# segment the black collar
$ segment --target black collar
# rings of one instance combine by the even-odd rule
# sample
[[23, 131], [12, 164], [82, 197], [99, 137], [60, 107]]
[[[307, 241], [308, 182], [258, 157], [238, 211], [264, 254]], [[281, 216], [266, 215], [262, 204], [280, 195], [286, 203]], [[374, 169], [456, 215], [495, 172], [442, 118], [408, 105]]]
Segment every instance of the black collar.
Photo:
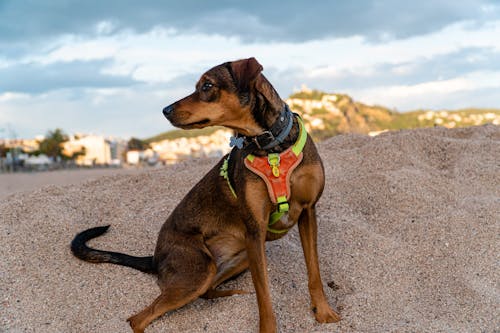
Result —
[[231, 137], [230, 142], [231, 147], [235, 146], [240, 149], [244, 148], [246, 150], [250, 151], [258, 149], [259, 150], [269, 150], [281, 144], [289, 134], [293, 125], [293, 114], [290, 110], [288, 105], [286, 103], [277, 120], [273, 124], [270, 129], [265, 131], [261, 134], [253, 137], [243, 136]]

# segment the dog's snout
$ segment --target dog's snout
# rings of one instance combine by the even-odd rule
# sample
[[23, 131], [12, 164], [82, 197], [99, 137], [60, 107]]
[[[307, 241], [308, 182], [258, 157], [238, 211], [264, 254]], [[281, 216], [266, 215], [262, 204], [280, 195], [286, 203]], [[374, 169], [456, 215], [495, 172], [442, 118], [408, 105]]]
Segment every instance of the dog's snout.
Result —
[[173, 112], [174, 108], [173, 104], [167, 106], [163, 109], [163, 113], [165, 117], [167, 117]]

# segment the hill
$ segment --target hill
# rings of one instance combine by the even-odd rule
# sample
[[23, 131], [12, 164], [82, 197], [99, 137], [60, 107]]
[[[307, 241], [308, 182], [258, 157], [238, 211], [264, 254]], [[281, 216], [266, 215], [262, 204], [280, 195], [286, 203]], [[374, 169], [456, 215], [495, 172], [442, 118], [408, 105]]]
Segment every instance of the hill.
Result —
[[375, 134], [382, 131], [443, 126], [449, 128], [462, 127], [492, 123], [500, 126], [500, 109], [477, 109], [473, 108], [458, 110], [422, 110], [400, 113], [382, 106], [370, 106], [353, 100], [350, 96], [343, 94], [329, 94], [321, 91], [305, 89], [291, 95], [287, 101], [291, 108], [301, 114], [308, 125], [309, 132], [315, 139], [320, 140], [342, 133]]
[[144, 142], [149, 143], [157, 142], [167, 140], [173, 140], [181, 138], [192, 138], [200, 136], [207, 136], [213, 134], [224, 127], [215, 126], [213, 127], [209, 127], [201, 129], [185, 130], [180, 129], [168, 131], [154, 136], [143, 140]]
[[[457, 110], [418, 110], [401, 113], [382, 106], [371, 106], [355, 101], [349, 96], [345, 94], [327, 93], [316, 90], [304, 89], [291, 95], [286, 101], [290, 106], [292, 110], [302, 115], [309, 132], [315, 140], [320, 141], [336, 135], [345, 133], [374, 134], [388, 130], [394, 130], [420, 128], [439, 126], [450, 128], [482, 125], [486, 123], [492, 123], [500, 126], [500, 109], [484, 109], [472, 108]], [[163, 133], [144, 140], [149, 143], [167, 140], [173, 140], [181, 138], [192, 138], [210, 135], [216, 132], [220, 127], [197, 130], [175, 130]]]

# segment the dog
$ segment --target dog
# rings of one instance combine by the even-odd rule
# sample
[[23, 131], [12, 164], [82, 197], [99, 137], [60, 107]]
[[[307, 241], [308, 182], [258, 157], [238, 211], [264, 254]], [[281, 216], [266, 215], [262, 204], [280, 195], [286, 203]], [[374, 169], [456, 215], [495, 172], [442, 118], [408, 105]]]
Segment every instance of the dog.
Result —
[[[153, 256], [139, 257], [89, 248], [86, 242], [105, 233], [110, 226], [92, 228], [77, 234], [71, 244], [71, 250], [76, 257], [89, 262], [100, 263], [106, 262], [131, 267], [147, 273], [157, 274], [161, 293], [148, 307], [128, 319], [134, 333], [142, 333], [153, 320], [200, 297], [211, 298], [247, 293], [242, 290], [218, 290], [219, 285], [249, 269], [257, 296], [260, 333], [277, 332], [276, 318], [272, 308], [265, 255], [265, 243], [282, 237], [297, 223], [307, 268], [312, 310], [317, 321], [321, 323], [337, 322], [341, 318], [327, 303], [320, 275], [317, 247], [317, 226], [315, 206], [324, 189], [324, 168], [315, 146], [298, 116], [291, 113], [288, 107], [262, 73], [263, 68], [254, 57], [215, 66], [201, 76], [193, 93], [163, 109], [164, 116], [175, 126], [184, 129], [202, 128], [217, 125], [233, 129], [237, 135], [231, 139], [234, 148], [190, 190], [161, 227]], [[272, 171], [267, 179], [251, 167], [250, 156], [254, 162], [260, 159], [270, 163], [267, 167]], [[277, 183], [287, 194], [274, 198], [272, 182], [281, 177], [286, 183]], [[282, 154], [293, 150], [295, 154], [293, 170], [281, 170], [289, 159]], [[284, 213], [289, 213], [286, 219], [282, 217]], [[298, 154], [297, 144], [301, 150]]]

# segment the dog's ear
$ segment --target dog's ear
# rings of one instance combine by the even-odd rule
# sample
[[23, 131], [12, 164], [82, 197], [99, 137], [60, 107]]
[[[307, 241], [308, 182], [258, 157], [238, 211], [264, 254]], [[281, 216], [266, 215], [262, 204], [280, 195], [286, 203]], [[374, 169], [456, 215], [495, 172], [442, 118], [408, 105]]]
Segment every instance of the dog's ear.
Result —
[[252, 84], [260, 74], [263, 69], [262, 65], [254, 58], [251, 58], [235, 61], [231, 63], [231, 68], [235, 82], [236, 86], [239, 91], [248, 91]]
[[254, 86], [256, 91], [265, 99], [265, 103], [272, 107], [272, 108], [276, 110], [280, 110], [282, 106], [282, 101], [278, 94], [273, 87], [265, 77], [264, 75], [260, 75], [256, 80]]

